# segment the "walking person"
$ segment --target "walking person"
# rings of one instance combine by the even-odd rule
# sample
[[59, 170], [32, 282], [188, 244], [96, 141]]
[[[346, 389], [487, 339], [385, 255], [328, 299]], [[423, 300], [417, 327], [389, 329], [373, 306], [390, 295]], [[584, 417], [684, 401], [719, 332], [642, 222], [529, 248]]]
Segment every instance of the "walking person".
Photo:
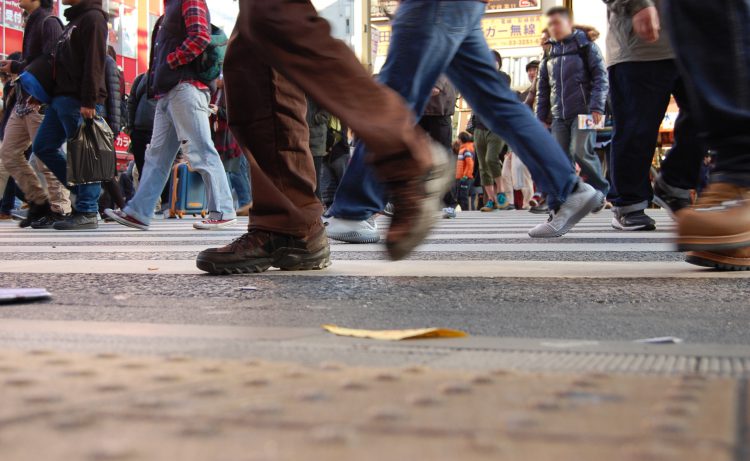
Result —
[[[113, 134], [113, 144], [118, 137], [122, 127], [122, 119], [124, 114], [121, 114], [122, 105], [121, 74], [116, 62], [116, 55], [113, 47], [109, 46], [105, 64], [105, 78], [107, 89], [107, 97], [104, 106], [104, 118]], [[122, 209], [125, 205], [125, 201], [117, 178], [116, 176], [110, 180], [102, 182], [102, 186], [103, 192], [99, 199], [99, 206], [100, 214], [104, 217], [104, 210], [108, 208]]]
[[207, 49], [211, 41], [210, 16], [205, 0], [166, 0], [164, 14], [156, 25], [152, 40], [152, 55], [149, 69], [150, 89], [158, 99], [151, 142], [146, 152], [144, 168], [137, 191], [124, 210], [106, 210], [107, 215], [122, 225], [146, 231], [152, 219], [156, 204], [171, 173], [173, 164], [179, 149], [186, 156], [191, 168], [201, 174], [206, 190], [208, 218], [193, 224], [195, 229], [212, 230], [227, 227], [237, 223], [232, 195], [220, 157], [212, 141], [209, 118], [210, 82], [202, 80], [199, 74], [200, 57]]
[[[612, 188], [609, 197], [614, 206], [612, 224], [614, 228], [627, 231], [650, 231], [656, 228], [654, 220], [644, 212], [652, 201], [673, 214], [691, 204], [690, 190], [697, 186], [705, 150], [697, 136], [701, 128], [696, 124], [692, 106], [688, 105], [684, 77], [679, 72], [668, 36], [664, 33], [647, 40], [634, 32], [650, 27], [658, 18], [658, 12], [664, 0], [604, 0], [608, 7], [609, 32], [607, 38], [607, 49], [611, 105], [614, 118], [613, 135], [608, 164]], [[653, 188], [650, 174], [660, 127], [673, 95], [680, 110], [674, 129], [675, 139], [669, 154], [663, 162]]]
[[[107, 95], [104, 70], [105, 66], [108, 15], [102, 10], [102, 0], [62, 0], [69, 7], [64, 13], [68, 23], [55, 48], [53, 97], [47, 108], [42, 122], [33, 141], [33, 154], [52, 171], [61, 183], [67, 184], [67, 161], [61, 146], [74, 135], [84, 119], [92, 119], [103, 111], [102, 105]], [[94, 229], [98, 227], [98, 203], [101, 187], [99, 183], [73, 186], [76, 198], [72, 214], [63, 220], [54, 222], [53, 228], [59, 230]]]
[[146, 149], [151, 140], [157, 103], [157, 100], [149, 94], [148, 85], [148, 75], [145, 73], [137, 76], [132, 84], [130, 96], [127, 101], [127, 114], [126, 129], [130, 137], [131, 143], [129, 147], [130, 151], [133, 155], [138, 174], [142, 176], [144, 167]]
[[[27, 152], [33, 141], [42, 122], [46, 108], [30, 100], [30, 97], [17, 82], [12, 88], [14, 95], [15, 106], [4, 108], [9, 115], [0, 152], [0, 160], [9, 174], [14, 178], [16, 186], [22, 191], [29, 204], [28, 214], [20, 223], [20, 227], [49, 228], [56, 222], [64, 219], [71, 211], [70, 193], [61, 181], [35, 156], [34, 165], [43, 174], [46, 185], [46, 189], [28, 159]], [[54, 49], [63, 29], [61, 21], [52, 15], [52, 0], [19, 0], [19, 7], [23, 9], [26, 20], [24, 29], [22, 57], [0, 62], [0, 72], [16, 75], [21, 74], [30, 64], [38, 59], [45, 59]]]
[[386, 240], [386, 248], [391, 258], [401, 259], [423, 240], [434, 222], [433, 214], [452, 177], [447, 155], [441, 148], [431, 146], [425, 133], [416, 127], [414, 117], [397, 94], [375, 83], [346, 44], [331, 37], [329, 24], [318, 16], [310, 0], [240, 0], [240, 12], [230, 43], [224, 68], [227, 90], [230, 127], [249, 159], [254, 200], [247, 234], [225, 247], [205, 250], [198, 255], [197, 264], [200, 269], [213, 273], [259, 272], [274, 267], [291, 270], [320, 269], [330, 265], [330, 252], [325, 230], [321, 222], [322, 205], [315, 195], [315, 171], [308, 143], [308, 130], [305, 122], [306, 94], [352, 129], [373, 153], [368, 159], [380, 179], [394, 198], [396, 209]]
[[574, 28], [569, 10], [564, 7], [554, 7], [547, 12], [551, 49], [540, 66], [536, 105], [536, 116], [543, 124], [552, 116], [551, 133], [568, 155], [573, 165], [579, 164], [581, 174], [590, 185], [605, 196], [609, 193], [609, 182], [605, 179], [600, 159], [594, 150], [596, 138], [596, 129], [580, 129], [579, 124], [579, 115], [591, 115], [597, 125], [603, 120], [609, 85], [603, 57], [597, 45], [590, 39], [585, 31]]
[[[750, 134], [747, 129], [750, 125], [750, 0], [667, 0], [665, 11], [678, 65], [686, 84], [691, 113], [700, 118], [697, 123], [703, 148], [716, 154], [716, 163], [707, 189], [702, 192], [695, 206], [676, 211], [679, 250], [688, 251], [687, 262], [698, 265], [725, 270], [750, 270]], [[640, 25], [635, 30], [644, 41], [658, 40], [660, 36], [658, 13], [652, 10], [651, 20]]]
[[330, 119], [330, 114], [326, 111], [313, 99], [308, 97], [307, 100], [307, 110], [306, 119], [309, 129], [309, 146], [313, 158], [316, 175], [316, 186], [315, 193], [318, 198], [322, 200], [322, 187], [323, 164], [328, 153], [327, 146], [328, 127]]
[[[485, 7], [482, 1], [406, 0], [399, 5], [394, 22], [388, 58], [379, 76], [381, 80], [404, 96], [417, 113], [421, 112], [439, 75], [445, 73], [490, 130], [505, 139], [528, 168], [540, 189], [547, 193], [551, 210], [549, 220], [530, 230], [529, 235], [535, 238], [558, 237], [565, 234], [590, 212], [604, 204], [604, 197], [577, 177], [569, 158], [498, 73], [496, 62], [488, 47], [480, 26]], [[358, 146], [331, 211], [334, 218], [352, 220], [352, 227], [383, 209], [387, 200], [374, 175], [363, 166], [364, 146]]]

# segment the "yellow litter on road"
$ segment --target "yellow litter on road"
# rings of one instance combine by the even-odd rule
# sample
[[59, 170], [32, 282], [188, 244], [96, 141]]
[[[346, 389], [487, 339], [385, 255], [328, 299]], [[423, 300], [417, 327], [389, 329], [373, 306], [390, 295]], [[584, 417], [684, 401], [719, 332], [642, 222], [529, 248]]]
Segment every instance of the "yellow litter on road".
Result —
[[453, 338], [466, 337], [467, 333], [457, 330], [441, 328], [408, 329], [404, 330], [371, 330], [353, 329], [341, 327], [334, 325], [326, 324], [321, 327], [329, 332], [339, 336], [365, 338], [388, 341], [397, 341], [413, 339]]

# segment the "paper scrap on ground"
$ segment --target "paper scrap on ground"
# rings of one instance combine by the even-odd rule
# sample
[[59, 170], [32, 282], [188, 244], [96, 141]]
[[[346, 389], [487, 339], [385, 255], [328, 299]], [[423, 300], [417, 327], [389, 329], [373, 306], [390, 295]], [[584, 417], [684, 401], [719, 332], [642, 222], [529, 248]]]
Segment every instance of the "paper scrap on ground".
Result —
[[343, 336], [390, 341], [396, 341], [414, 339], [454, 338], [464, 337], [469, 336], [463, 331], [441, 328], [429, 328], [401, 330], [366, 330], [345, 328], [334, 325], [321, 325], [325, 330], [336, 335]]
[[0, 304], [18, 303], [22, 302], [42, 300], [50, 298], [51, 294], [46, 289], [40, 288], [8, 288], [6, 289], [0, 288]]

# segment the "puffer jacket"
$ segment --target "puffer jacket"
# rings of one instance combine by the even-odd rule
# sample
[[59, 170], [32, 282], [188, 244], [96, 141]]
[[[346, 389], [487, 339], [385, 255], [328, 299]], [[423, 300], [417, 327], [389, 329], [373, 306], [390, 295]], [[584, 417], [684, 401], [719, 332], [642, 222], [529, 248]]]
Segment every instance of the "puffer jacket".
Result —
[[603, 57], [597, 45], [591, 41], [587, 33], [575, 28], [573, 34], [561, 41], [551, 41], [551, 51], [541, 64], [538, 80], [536, 115], [538, 119], [544, 122], [548, 120], [550, 115], [556, 119], [568, 120], [580, 114], [589, 114], [593, 112], [604, 113], [609, 86], [607, 73]]
[[105, 73], [107, 92], [107, 98], [104, 105], [105, 113], [105, 118], [113, 133], [117, 137], [122, 127], [121, 100], [120, 72], [115, 61], [110, 56], [106, 56], [105, 69]]

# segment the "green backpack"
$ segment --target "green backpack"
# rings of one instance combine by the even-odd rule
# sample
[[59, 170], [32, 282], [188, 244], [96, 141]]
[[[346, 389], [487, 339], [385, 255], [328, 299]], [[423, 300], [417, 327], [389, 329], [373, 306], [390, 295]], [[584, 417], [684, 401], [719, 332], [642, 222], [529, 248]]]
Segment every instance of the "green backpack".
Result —
[[224, 31], [211, 23], [211, 39], [210, 43], [204, 52], [200, 55], [198, 65], [198, 77], [205, 82], [210, 82], [218, 78], [221, 74], [227, 47], [228, 43], [228, 39]]

